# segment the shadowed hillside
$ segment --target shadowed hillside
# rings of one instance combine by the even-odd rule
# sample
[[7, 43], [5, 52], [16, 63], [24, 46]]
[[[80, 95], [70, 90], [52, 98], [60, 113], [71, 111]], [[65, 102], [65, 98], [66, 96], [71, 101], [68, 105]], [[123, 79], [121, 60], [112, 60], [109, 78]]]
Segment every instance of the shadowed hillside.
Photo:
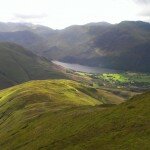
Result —
[[118, 24], [111, 24], [103, 22], [97, 23], [91, 23], [84, 25], [76, 25], [68, 27], [62, 30], [52, 30], [51, 28], [29, 24], [1, 23], [0, 26], [1, 27], [0, 34], [0, 41], [7, 41], [14, 42], [20, 44], [38, 54], [50, 59], [62, 60], [67, 62], [78, 63], [91, 66], [99, 66], [116, 69], [123, 70], [135, 71], [148, 72], [150, 71], [149, 63], [150, 55], [149, 48], [150, 50], [150, 24], [145, 22], [139, 21], [124, 21]]
[[39, 79], [58, 78], [64, 78], [64, 75], [60, 72], [56, 71], [56, 69], [57, 67], [50, 62], [45, 59], [38, 56], [37, 56], [31, 52], [26, 50], [22, 47], [18, 45], [11, 43], [0, 43], [0, 87], [1, 89], [7, 87], [20, 83], [31, 80]]

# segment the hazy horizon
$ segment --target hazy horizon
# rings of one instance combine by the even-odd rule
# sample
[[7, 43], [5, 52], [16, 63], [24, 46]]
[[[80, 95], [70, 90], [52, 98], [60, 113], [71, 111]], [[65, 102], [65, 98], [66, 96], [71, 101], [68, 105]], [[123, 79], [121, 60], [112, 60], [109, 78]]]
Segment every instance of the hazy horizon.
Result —
[[82, 24], [71, 24], [68, 26], [66, 26], [62, 28], [53, 28], [49, 26], [36, 23], [28, 22], [6, 22], [0, 21], [0, 23], [6, 23], [7, 25], [7, 23], [22, 24], [34, 25], [41, 26], [49, 27], [50, 29], [57, 30], [62, 30], [69, 27], [74, 26], [83, 26], [89, 24], [90, 24], [94, 23], [92, 24], [96, 23], [94, 24], [101, 23], [107, 23], [113, 25], [118, 24], [125, 21], [131, 21], [129, 22], [136, 21], [134, 22], [142, 21], [140, 22], [150, 23], [149, 21], [135, 20], [123, 20], [117, 23], [112, 23], [104, 21], [96, 22], [89, 22]]
[[54, 29], [62, 29], [71, 25], [82, 25], [93, 22], [107, 22], [113, 24], [118, 23], [122, 21], [139, 21], [150, 22], [150, 0], [113, 0], [115, 1], [109, 0], [65, 0], [61, 1], [57, 0], [53, 1], [54, 0], [32, 0], [32, 4], [30, 0], [15, 0], [11, 1], [5, 0], [6, 1], [1, 1], [0, 12], [0, 22], [7, 22], [28, 23], [37, 24], [47, 26]]

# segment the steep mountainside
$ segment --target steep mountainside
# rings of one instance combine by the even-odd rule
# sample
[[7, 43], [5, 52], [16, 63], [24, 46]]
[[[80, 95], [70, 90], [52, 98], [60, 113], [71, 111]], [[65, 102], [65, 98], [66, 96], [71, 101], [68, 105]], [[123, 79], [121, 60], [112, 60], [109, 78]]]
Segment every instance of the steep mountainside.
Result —
[[47, 43], [47, 36], [53, 35], [52, 34], [56, 31], [51, 29], [51, 28], [39, 25], [35, 25], [27, 23], [2, 23], [1, 21], [0, 26], [0, 41], [5, 42], [14, 42], [21, 45], [30, 50], [34, 51], [38, 51], [40, 54], [40, 50], [45, 49], [48, 47], [46, 43]]
[[45, 59], [38, 56], [37, 56], [31, 52], [26, 50], [21, 46], [11, 43], [0, 43], [0, 89], [14, 85], [20, 83], [31, 80], [39, 79], [58, 78], [64, 78], [64, 75], [60, 72], [56, 71], [56, 66], [54, 65], [50, 62]]
[[[61, 60], [76, 63], [80, 63], [85, 65], [106, 67], [115, 69], [124, 70], [138, 71], [149, 72], [150, 70], [149, 62], [150, 58], [150, 25], [149, 23], [139, 22], [121, 22], [120, 24], [103, 26], [91, 26], [88, 33], [90, 34], [91, 39], [85, 43], [87, 45], [85, 46], [81, 46], [87, 49], [83, 51], [82, 50], [77, 54], [73, 53], [68, 56], [61, 58]], [[76, 51], [76, 49], [73, 50]]]
[[2, 150], [10, 150], [15, 149], [26, 150], [24, 149], [32, 150], [36, 149], [55, 150], [94, 150], [106, 149], [109, 150], [124, 150], [128, 149], [145, 150], [150, 149], [150, 108], [149, 110], [150, 104], [149, 102], [150, 98], [150, 92], [136, 96], [128, 101], [117, 106], [108, 107], [109, 105], [98, 105], [102, 103], [87, 94], [81, 90], [89, 89], [89, 88], [75, 82], [64, 80], [49, 80], [45, 81], [34, 81], [23, 84], [1, 91], [0, 92], [0, 146]]
[[3, 24], [4, 31], [0, 30], [0, 41], [8, 41], [15, 42], [22, 45], [38, 54], [43, 56], [49, 59], [57, 59], [69, 62], [76, 63], [93, 66], [100, 66], [105, 67], [122, 70], [139, 71], [146, 72], [150, 72], [150, 66], [148, 65], [150, 57], [150, 24], [145, 22], [137, 21], [125, 21], [114, 25], [107, 23], [103, 22], [99, 23], [91, 23], [84, 25], [77, 25], [71, 26], [62, 30], [53, 30], [47, 27], [28, 24], [21, 25], [17, 24], [15, 27], [15, 24], [11, 25]]

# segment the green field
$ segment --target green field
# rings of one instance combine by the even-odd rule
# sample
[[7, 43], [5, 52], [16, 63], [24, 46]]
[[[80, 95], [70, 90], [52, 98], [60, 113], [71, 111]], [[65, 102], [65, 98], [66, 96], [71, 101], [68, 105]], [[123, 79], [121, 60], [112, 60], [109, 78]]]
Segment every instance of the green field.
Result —
[[148, 89], [150, 86], [150, 74], [146, 73], [135, 73], [131, 72], [117, 73], [111, 74], [113, 73], [96, 74], [92, 74], [80, 72], [75, 72], [74, 74], [78, 75], [78, 76], [82, 77], [83, 81], [91, 83], [93, 83], [93, 86], [99, 88], [99, 87], [104, 85], [105, 86], [114, 87], [112, 88], [119, 86], [125, 87], [128, 86], [128, 87], [133, 86], [140, 88], [142, 88], [144, 87]]
[[146, 150], [150, 149], [150, 102], [149, 104], [150, 97], [150, 93], [148, 92], [142, 95], [139, 95], [122, 104], [118, 105], [102, 104], [103, 102], [93, 96], [102, 93], [109, 94], [104, 91], [97, 92], [92, 95], [94, 89], [76, 82], [67, 80], [46, 80], [44, 81], [35, 81], [29, 82], [4, 90], [0, 91], [0, 149], [3, 150], [44, 150], [102, 150], [123, 150], [130, 149], [141, 150]]
[[150, 74], [136, 73], [131, 73], [127, 72], [125, 73], [109, 74], [103, 74], [99, 76], [99, 78], [104, 80], [113, 84], [114, 82], [114, 84], [127, 85], [142, 86], [149, 86], [150, 84]]
[[102, 78], [107, 81], [112, 82], [117, 82], [124, 83], [128, 83], [129, 82], [129, 78], [128, 80], [127, 76], [120, 74], [104, 74], [99, 76], [101, 77], [99, 78]]

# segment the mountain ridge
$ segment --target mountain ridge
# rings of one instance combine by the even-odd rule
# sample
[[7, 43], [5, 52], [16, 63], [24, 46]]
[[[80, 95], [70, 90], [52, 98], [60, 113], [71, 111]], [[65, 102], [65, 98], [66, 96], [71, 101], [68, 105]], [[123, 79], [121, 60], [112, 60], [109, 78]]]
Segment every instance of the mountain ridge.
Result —
[[59, 60], [67, 62], [84, 64], [91, 66], [100, 66], [108, 68], [130, 71], [143, 72], [149, 72], [150, 68], [148, 62], [150, 56], [149, 52], [150, 44], [149, 46], [150, 38], [150, 23], [139, 21], [124, 21], [118, 24], [111, 24], [103, 22], [95, 23], [91, 23], [83, 25], [77, 25], [71, 26], [61, 30], [54, 30], [50, 28], [43, 27], [39, 30], [35, 30], [30, 27], [28, 30], [12, 32], [0, 32], [0, 41], [8, 41], [17, 43], [22, 45], [26, 48], [41, 56], [43, 56], [50, 60], [53, 59]]

